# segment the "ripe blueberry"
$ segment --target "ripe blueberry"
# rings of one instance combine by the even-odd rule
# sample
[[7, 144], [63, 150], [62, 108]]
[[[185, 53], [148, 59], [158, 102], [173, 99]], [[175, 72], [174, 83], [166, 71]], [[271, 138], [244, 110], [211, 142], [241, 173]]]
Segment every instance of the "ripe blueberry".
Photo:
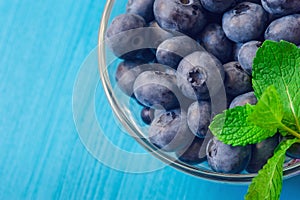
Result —
[[198, 51], [193, 53], [186, 56], [179, 64], [176, 75], [177, 79], [177, 84], [180, 89], [185, 96], [191, 99], [197, 100], [198, 99], [204, 100], [208, 99], [212, 96], [216, 95], [223, 86], [224, 75], [224, 71], [223, 66], [217, 58], [211, 54], [205, 51]]
[[275, 149], [279, 143], [279, 134], [276, 134], [275, 136], [268, 138], [259, 143], [252, 145], [252, 152], [250, 161], [246, 169], [249, 173], [257, 173], [267, 162], [269, 158], [273, 156]]
[[157, 147], [163, 150], [168, 151], [176, 151], [181, 149], [192, 143], [194, 136], [189, 130], [187, 126], [186, 118], [186, 114], [178, 109], [174, 110], [163, 112], [154, 118], [149, 128], [149, 141]]
[[225, 144], [213, 137], [208, 143], [206, 152], [207, 156], [208, 163], [209, 165], [214, 171], [224, 173], [238, 173], [245, 169], [249, 162], [251, 155], [251, 147], [250, 145], [244, 146], [233, 146]]
[[232, 43], [226, 36], [221, 26], [217, 24], [208, 24], [204, 29], [201, 34], [200, 39], [204, 48], [209, 52], [219, 59], [222, 63], [226, 63], [227, 62], [231, 59], [232, 49], [233, 44]]
[[257, 98], [255, 96], [253, 91], [251, 92], [247, 92], [249, 93], [242, 94], [234, 98], [231, 103], [229, 107], [229, 108], [233, 108], [237, 106], [242, 106], [248, 103], [252, 105], [255, 105], [257, 102]]
[[126, 7], [126, 9], [127, 13], [131, 13], [139, 15], [144, 18], [146, 22], [149, 22], [153, 20], [154, 19], [153, 8], [154, 0], [128, 0]]
[[235, 61], [231, 62], [230, 62], [223, 65], [224, 66], [225, 76], [225, 81], [224, 81], [226, 93], [231, 96], [236, 96], [252, 91], [251, 77], [244, 71], [239, 63]]
[[199, 0], [155, 0], [154, 5], [154, 15], [156, 20], [161, 27], [165, 29], [169, 29], [174, 31], [178, 31], [191, 36], [198, 34], [202, 30], [205, 25], [207, 21], [204, 10], [201, 5]]
[[208, 127], [211, 121], [211, 106], [209, 102], [205, 101], [197, 101], [193, 103], [192, 103], [188, 109], [187, 118], [187, 122], [189, 127], [193, 134], [194, 134], [198, 137], [203, 138], [205, 137], [208, 131]]
[[262, 5], [265, 10], [270, 13], [274, 15], [287, 15], [292, 13], [296, 13], [300, 11], [300, 1], [298, 0], [261, 0]]
[[201, 138], [195, 137], [191, 145], [187, 147], [175, 152], [179, 160], [189, 164], [197, 164], [202, 162], [206, 160], [206, 149], [209, 138]]
[[228, 0], [224, 1], [216, 0], [200, 0], [201, 3], [205, 9], [213, 13], [222, 13], [224, 12], [229, 8], [235, 4], [235, 0]]
[[106, 34], [106, 42], [115, 55], [120, 58], [128, 60], [137, 59], [141, 59], [149, 61], [153, 60], [155, 56], [154, 55], [149, 48], [145, 48], [145, 35], [145, 31], [141, 30], [141, 28], [145, 28], [146, 24], [145, 20], [140, 16], [135, 14], [131, 14], [127, 13], [128, 14], [123, 14], [118, 16], [114, 18], [112, 22], [108, 28]]
[[138, 76], [135, 81], [133, 86], [136, 99], [144, 105], [156, 109], [164, 109], [168, 110], [180, 107], [179, 106], [179, 102], [176, 96], [179, 92], [179, 91], [176, 85], [176, 76], [164, 72], [156, 71], [145, 71]]
[[238, 53], [238, 60], [241, 66], [249, 76], [252, 76], [253, 60], [259, 47], [261, 46], [262, 42], [258, 41], [250, 41], [245, 43], [241, 46], [241, 47]]
[[198, 51], [203, 49], [196, 41], [191, 38], [187, 36], [176, 36], [178, 37], [173, 37], [166, 40], [161, 43], [158, 47], [156, 53], [156, 58], [159, 63], [166, 65], [175, 69], [177, 69], [177, 67], [182, 58], [189, 54], [194, 53], [192, 52]]
[[222, 26], [225, 33], [228, 38], [233, 41], [239, 43], [243, 43], [248, 41], [257, 39], [261, 36], [265, 29], [267, 24], [268, 19], [268, 15], [264, 10], [261, 5], [249, 2], [242, 2], [236, 6], [232, 9], [224, 13], [222, 21]]
[[265, 32], [265, 39], [268, 40], [272, 40], [276, 41], [285, 40], [293, 43], [299, 46], [300, 42], [300, 14], [292, 14], [294, 15], [290, 15], [282, 17], [273, 21], [268, 27]]

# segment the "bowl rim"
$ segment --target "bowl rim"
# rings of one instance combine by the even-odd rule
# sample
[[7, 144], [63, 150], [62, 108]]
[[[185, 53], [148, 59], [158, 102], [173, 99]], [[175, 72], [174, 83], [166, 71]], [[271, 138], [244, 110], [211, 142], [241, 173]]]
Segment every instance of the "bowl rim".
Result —
[[[110, 83], [108, 72], [106, 69], [106, 57], [105, 38], [105, 34], [110, 16], [115, 0], [106, 0], [106, 2], [100, 22], [99, 30], [98, 35], [98, 68], [102, 85], [107, 99], [112, 109], [114, 114], [130, 135], [145, 149], [154, 156], [162, 161], [179, 170], [186, 173], [197, 177], [216, 182], [229, 183], [246, 184], [250, 183], [252, 179], [257, 175], [257, 173], [241, 174], [230, 174], [220, 173], [212, 171], [206, 170], [200, 170], [199, 168], [189, 165], [177, 160], [174, 160], [174, 158], [166, 153], [160, 150], [149, 142], [135, 124], [132, 124], [130, 120], [122, 110], [114, 93], [112, 87]], [[284, 168], [283, 174], [285, 179], [295, 176], [300, 174], [300, 163], [295, 164], [297, 165], [288, 166]]]

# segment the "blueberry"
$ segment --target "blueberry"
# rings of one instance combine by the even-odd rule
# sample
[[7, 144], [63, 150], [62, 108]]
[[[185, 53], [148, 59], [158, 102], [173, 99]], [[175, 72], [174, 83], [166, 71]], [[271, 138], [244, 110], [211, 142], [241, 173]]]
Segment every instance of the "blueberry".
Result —
[[175, 151], [179, 150], [192, 143], [194, 136], [189, 130], [187, 126], [186, 118], [186, 114], [178, 109], [172, 110], [166, 112], [162, 112], [159, 116], [155, 117], [150, 125], [149, 130], [149, 141], [153, 144], [160, 149], [167, 151]]
[[205, 137], [208, 131], [208, 127], [211, 121], [211, 107], [210, 102], [204, 101], [197, 101], [193, 103], [192, 103], [188, 109], [187, 116], [187, 122], [189, 127], [192, 132], [192, 133], [201, 138]]
[[199, 0], [155, 0], [154, 5], [154, 15], [156, 20], [161, 27], [165, 29], [169, 29], [174, 31], [178, 31], [191, 36], [198, 34], [202, 30], [205, 25], [207, 21], [204, 10], [201, 5]]
[[300, 143], [296, 143], [294, 144], [287, 150], [286, 155], [292, 158], [299, 159], [300, 159]]
[[243, 44], [244, 43], [234, 43], [233, 46], [233, 52], [232, 50], [233, 59], [234, 61], [238, 61], [238, 53]]
[[154, 70], [166, 72], [175, 74], [174, 69], [171, 73], [171, 70], [155, 63], [149, 63], [142, 60], [125, 60], [120, 63], [119, 64], [116, 71], [115, 77], [118, 86], [125, 94], [134, 98], [133, 86], [136, 79], [142, 72], [147, 71], [152, 71]]
[[191, 145], [187, 147], [175, 152], [179, 160], [189, 164], [198, 164], [206, 160], [206, 150], [207, 144], [209, 140], [209, 137], [205, 138], [201, 138], [195, 137]]
[[277, 134], [272, 137], [266, 139], [259, 143], [252, 145], [252, 152], [250, 161], [246, 169], [249, 173], [256, 173], [267, 163], [268, 159], [272, 157], [273, 155], [275, 150], [279, 143], [279, 134]]
[[229, 8], [235, 4], [235, 0], [228, 0], [224, 1], [216, 0], [200, 0], [201, 3], [205, 9], [213, 13], [222, 13], [224, 12]]
[[233, 41], [239, 43], [243, 43], [252, 40], [258, 39], [263, 33], [266, 27], [268, 19], [268, 15], [267, 14], [262, 7], [258, 4], [253, 3], [249, 2], [242, 2], [237, 5], [232, 9], [224, 13], [222, 21], [222, 26], [225, 33], [228, 38]]
[[168, 31], [161, 28], [156, 21], [153, 21], [149, 23], [149, 33], [147, 39], [149, 39], [153, 45], [153, 49], [152, 49], [156, 55], [156, 53], [157, 49], [160, 44], [164, 41], [168, 39], [173, 37], [174, 33], [172, 33]]
[[231, 96], [237, 96], [253, 90], [252, 88], [251, 77], [244, 71], [239, 63], [235, 61], [224, 64], [225, 78], [224, 84], [225, 84], [226, 93]]
[[135, 14], [130, 14], [126, 13], [128, 14], [123, 14], [119, 15], [113, 19], [113, 20], [106, 33], [106, 36], [109, 38], [124, 31], [125, 31], [138, 28], [145, 27], [146, 24], [144, 19], [141, 17]]
[[236, 3], [246, 2], [250, 2], [254, 3], [261, 4], [261, 0], [236, 0]]
[[206, 152], [207, 156], [208, 163], [209, 165], [214, 171], [222, 173], [238, 173], [245, 169], [249, 162], [251, 155], [251, 147], [250, 145], [246, 146], [233, 146], [225, 144], [213, 137], [208, 143]]
[[276, 15], [286, 15], [298, 12], [300, 11], [300, 1], [298, 0], [261, 0], [262, 5], [265, 10], [270, 13]]
[[156, 58], [159, 63], [166, 65], [175, 69], [176, 69], [179, 63], [182, 59], [184, 57], [189, 54], [203, 49], [196, 41], [191, 38], [187, 36], [176, 36], [178, 37], [173, 37], [166, 40], [161, 43], [158, 47], [156, 53]]
[[154, 0], [128, 0], [126, 7], [126, 9], [127, 13], [131, 13], [139, 15], [144, 18], [146, 22], [149, 22], [153, 20], [154, 19], [153, 8]]
[[252, 76], [252, 70], [253, 60], [255, 57], [258, 49], [262, 44], [262, 42], [258, 41], [251, 41], [244, 43], [241, 47], [238, 53], [238, 60], [240, 64], [245, 71], [248, 75]]
[[233, 44], [232, 43], [226, 36], [221, 26], [217, 24], [209, 24], [209, 25], [205, 27], [201, 34], [200, 39], [205, 49], [216, 57], [223, 63], [227, 62], [231, 59], [232, 49]]
[[176, 96], [179, 92], [179, 91], [176, 85], [176, 76], [164, 72], [156, 71], [145, 71], [138, 76], [134, 83], [134, 94], [137, 100], [146, 106], [156, 109], [164, 109], [168, 110], [180, 107], [179, 106], [179, 102]]
[[143, 107], [143, 109], [141, 111], [141, 118], [144, 123], [149, 125], [149, 123], [150, 125], [154, 117], [154, 110], [148, 107]]
[[233, 108], [237, 106], [242, 106], [248, 103], [252, 105], [255, 105], [257, 102], [257, 98], [255, 96], [253, 91], [251, 92], [247, 92], [249, 93], [242, 94], [234, 98], [231, 103], [229, 107], [229, 108]]
[[211, 54], [205, 51], [198, 51], [193, 53], [186, 56], [179, 64], [176, 75], [177, 79], [177, 84], [180, 89], [185, 96], [191, 99], [195, 100], [200, 99], [205, 100], [210, 98], [210, 96], [214, 96], [223, 86], [224, 74], [224, 70], [222, 65], [220, 61], [215, 57]]
[[119, 87], [126, 95], [130, 96], [134, 96], [133, 93], [133, 86], [134, 82], [138, 75], [144, 71], [142, 67], [138, 67], [140, 66], [144, 64], [145, 64], [145, 62], [141, 60], [124, 60], [126, 61], [122, 61], [118, 66], [116, 71], [115, 78]]
[[147, 25], [144, 19], [138, 15], [132, 14], [126, 13], [128, 14], [123, 14], [118, 16], [114, 18], [112, 22], [108, 28], [106, 34], [106, 42], [115, 55], [120, 58], [128, 60], [137, 59], [141, 59], [149, 61], [154, 60], [155, 56], [147, 46], [147, 42], [145, 38], [146, 31], [142, 29]]
[[300, 44], [300, 14], [292, 14], [294, 15], [290, 15], [282, 17], [273, 21], [267, 28], [265, 32], [265, 39], [268, 40], [272, 40], [276, 41], [285, 40], [296, 44], [296, 45]]

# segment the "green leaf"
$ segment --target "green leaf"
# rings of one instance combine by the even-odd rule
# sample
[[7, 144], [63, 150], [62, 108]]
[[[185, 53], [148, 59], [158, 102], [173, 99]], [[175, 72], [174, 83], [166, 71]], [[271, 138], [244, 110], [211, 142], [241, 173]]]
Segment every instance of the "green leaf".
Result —
[[227, 144], [230, 144], [234, 146], [241, 145], [254, 144], [260, 142], [265, 139], [274, 135], [275, 135], [276, 131], [272, 131], [264, 129], [256, 125], [247, 119], [249, 115], [253, 113], [255, 107], [249, 104], [244, 105], [243, 107], [239, 106], [232, 109], [226, 110], [223, 113], [216, 115], [209, 127], [214, 136], [215, 136], [221, 141]]
[[295, 46], [295, 45], [285, 41], [276, 42], [272, 41], [266, 40], [263, 44], [258, 50], [255, 58], [253, 62], [253, 77], [252, 82], [256, 97], [260, 99], [263, 93], [269, 85], [274, 85], [283, 103], [283, 110], [284, 116], [282, 121], [290, 127], [300, 132], [300, 123], [299, 125], [300, 114], [300, 49]]
[[277, 200], [279, 199], [282, 187], [283, 167], [283, 162], [284, 164], [286, 150], [293, 144], [300, 141], [296, 137], [295, 139], [287, 140], [281, 142], [275, 151], [274, 155], [268, 161], [264, 166], [258, 173], [256, 177], [252, 179], [252, 183], [251, 183], [245, 196], [245, 200]]
[[252, 114], [249, 115], [248, 120], [252, 122], [256, 125], [264, 129], [270, 130], [272, 132], [276, 132], [278, 127], [279, 129], [282, 125], [283, 111], [283, 106], [279, 95], [277, 91], [273, 85], [271, 86], [270, 86], [265, 90], [257, 104], [254, 106], [254, 110]]

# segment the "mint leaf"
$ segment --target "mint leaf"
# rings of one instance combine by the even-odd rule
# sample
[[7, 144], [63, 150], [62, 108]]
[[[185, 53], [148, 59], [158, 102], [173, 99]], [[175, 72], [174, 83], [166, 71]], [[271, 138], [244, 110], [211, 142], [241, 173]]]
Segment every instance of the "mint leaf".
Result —
[[263, 44], [258, 50], [255, 58], [253, 62], [253, 79], [252, 81], [255, 94], [259, 99], [268, 86], [273, 85], [275, 86], [283, 103], [283, 108], [284, 116], [282, 122], [287, 125], [291, 128], [295, 130], [300, 131], [300, 123], [299, 125], [300, 117], [300, 49], [295, 46], [295, 45], [285, 41], [276, 42], [272, 41], [266, 40]]
[[283, 167], [283, 162], [284, 164], [286, 150], [293, 144], [300, 140], [296, 138], [291, 140], [286, 140], [280, 143], [275, 152], [273, 156], [268, 161], [263, 168], [259, 171], [257, 176], [251, 180], [252, 182], [248, 189], [248, 191], [245, 197], [245, 200], [277, 200], [279, 199], [282, 187]]
[[239, 106], [232, 109], [226, 110], [223, 113], [216, 115], [209, 127], [214, 136], [215, 136], [221, 141], [227, 144], [230, 144], [234, 146], [241, 145], [254, 144], [260, 142], [265, 139], [274, 135], [276, 131], [265, 130], [246, 119], [254, 112], [254, 106], [250, 105], [251, 104], [247, 104], [243, 107]]
[[264, 129], [266, 129], [272, 132], [276, 132], [278, 127], [279, 129], [282, 125], [283, 111], [283, 106], [279, 95], [277, 91], [273, 85], [271, 86], [270, 86], [265, 90], [257, 104], [254, 107], [254, 112], [249, 115], [248, 120], [252, 122], [256, 125]]

